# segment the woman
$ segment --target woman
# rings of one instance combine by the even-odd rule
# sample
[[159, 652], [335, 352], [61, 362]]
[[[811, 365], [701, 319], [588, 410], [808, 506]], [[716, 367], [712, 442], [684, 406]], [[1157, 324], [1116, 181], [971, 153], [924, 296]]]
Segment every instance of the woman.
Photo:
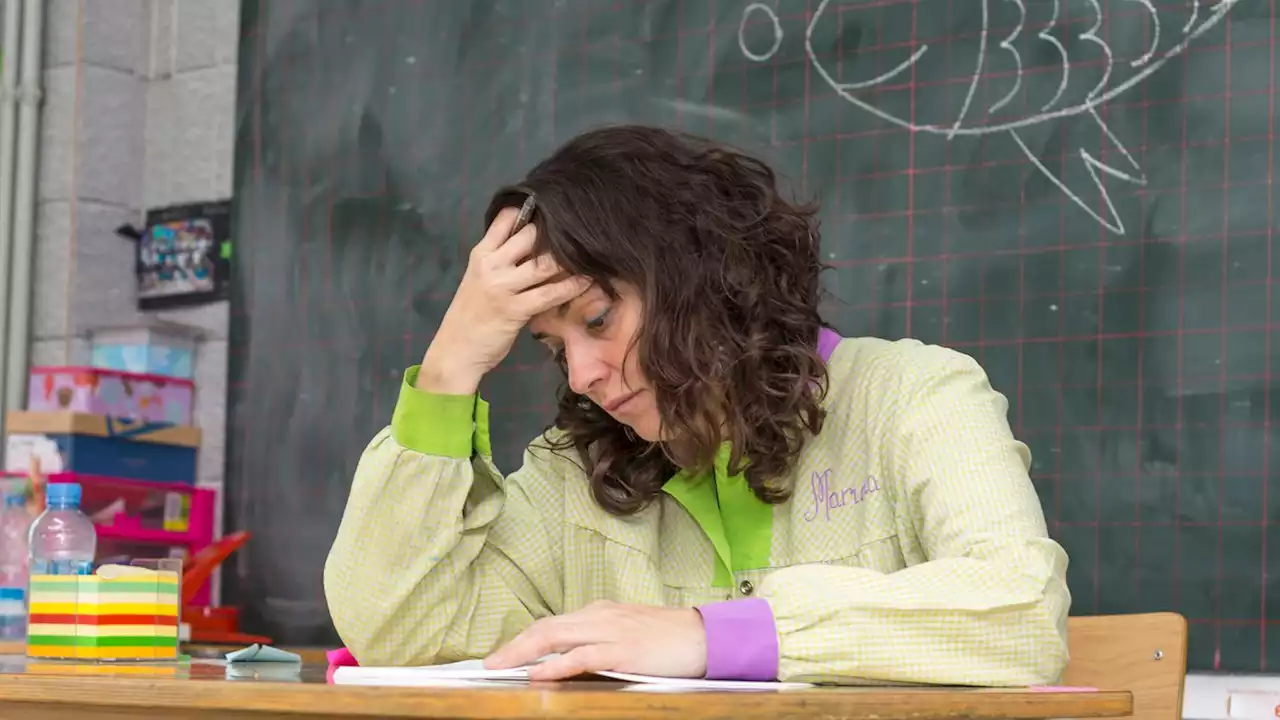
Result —
[[[536, 680], [599, 670], [710, 678], [1019, 685], [1055, 682], [1066, 661], [1067, 556], [1050, 538], [1028, 474], [1029, 450], [1011, 436], [1004, 400], [969, 356], [908, 340], [840, 339], [819, 320], [818, 232], [813, 208], [790, 204], [778, 195], [773, 172], [758, 160], [696, 138], [645, 127], [615, 127], [582, 134], [532, 170], [522, 186], [498, 193], [459, 288], [420, 366], [408, 369], [390, 425], [371, 441], [359, 463], [348, 504], [325, 568], [325, 587], [335, 627], [361, 665], [429, 664], [483, 656], [489, 668], [512, 667], [558, 652], [529, 673]], [[491, 463], [487, 404], [476, 394], [481, 378], [502, 360], [523, 327], [544, 344], [567, 374], [554, 427], [529, 445], [521, 468], [504, 479]], [[510, 237], [518, 209], [530, 194], [538, 205], [531, 222]]]

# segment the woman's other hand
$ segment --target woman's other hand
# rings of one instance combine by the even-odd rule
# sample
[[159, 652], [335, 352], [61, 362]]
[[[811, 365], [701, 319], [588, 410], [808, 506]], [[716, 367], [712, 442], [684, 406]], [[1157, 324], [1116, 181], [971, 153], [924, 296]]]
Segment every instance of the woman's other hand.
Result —
[[612, 671], [667, 677], [700, 678], [706, 673], [706, 634], [700, 613], [694, 608], [670, 608], [599, 601], [576, 612], [539, 619], [484, 661], [485, 668], [501, 669], [527, 665], [548, 654], [558, 653], [559, 657], [529, 667], [529, 679], [537, 681], [557, 680], [591, 672]]
[[465, 395], [475, 393], [484, 375], [498, 365], [509, 352], [519, 331], [534, 315], [569, 301], [587, 289], [591, 281], [580, 277], [563, 277], [564, 273], [549, 255], [530, 257], [536, 241], [536, 227], [531, 224], [510, 235], [519, 213], [515, 208], [505, 208], [497, 216], [482, 239], [472, 250], [466, 271], [436, 334], [425, 355], [416, 385], [421, 391]]

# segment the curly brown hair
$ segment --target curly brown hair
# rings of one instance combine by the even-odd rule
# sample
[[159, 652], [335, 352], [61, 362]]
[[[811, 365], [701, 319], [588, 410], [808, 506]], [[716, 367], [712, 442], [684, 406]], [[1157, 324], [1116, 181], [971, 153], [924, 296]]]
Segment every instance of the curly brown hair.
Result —
[[597, 502], [611, 514], [628, 515], [645, 507], [680, 468], [699, 473], [712, 464], [723, 441], [731, 441], [730, 474], [742, 473], [753, 492], [764, 502], [781, 503], [793, 489], [778, 479], [787, 475], [810, 434], [819, 434], [825, 418], [826, 368], [817, 350], [821, 264], [816, 204], [792, 204], [779, 195], [774, 171], [761, 160], [707, 139], [653, 127], [613, 126], [581, 133], [535, 167], [521, 184], [497, 191], [490, 205], [486, 225], [506, 206], [519, 206], [530, 193], [536, 197], [537, 253], [549, 252], [567, 272], [589, 277], [616, 300], [615, 281], [635, 286], [644, 304], [636, 358], [655, 395], [664, 435], [674, 439], [655, 445], [637, 438], [598, 406], [562, 385], [554, 427], [565, 432], [550, 443], [556, 451], [577, 450]]

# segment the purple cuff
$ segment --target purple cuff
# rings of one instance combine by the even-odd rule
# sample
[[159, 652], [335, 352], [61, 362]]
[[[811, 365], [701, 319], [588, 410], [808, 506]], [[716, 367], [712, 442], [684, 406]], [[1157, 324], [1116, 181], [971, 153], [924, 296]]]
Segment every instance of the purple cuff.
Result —
[[719, 680], [773, 681], [777, 678], [779, 654], [778, 639], [772, 611], [767, 601], [761, 598], [746, 598], [702, 605], [696, 608], [704, 620], [707, 648], [706, 679]]

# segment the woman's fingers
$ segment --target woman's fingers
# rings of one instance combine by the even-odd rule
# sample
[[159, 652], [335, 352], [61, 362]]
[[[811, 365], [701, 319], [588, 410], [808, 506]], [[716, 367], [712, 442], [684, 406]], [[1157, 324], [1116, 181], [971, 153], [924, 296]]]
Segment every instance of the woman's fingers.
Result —
[[512, 305], [526, 318], [572, 300], [590, 288], [591, 280], [580, 277], [569, 277], [550, 254], [543, 253], [535, 257], [530, 257], [536, 244], [537, 230], [534, 224], [526, 225], [509, 238], [504, 237], [513, 228], [519, 213], [515, 208], [504, 208], [497, 216], [483, 239], [474, 247], [473, 258], [481, 269], [480, 274], [490, 288], [512, 295]]
[[580, 645], [557, 657], [532, 666], [528, 671], [528, 676], [531, 681], [551, 681], [567, 679], [580, 675], [602, 671], [612, 670], [625, 661], [626, 656], [625, 647], [617, 643], [594, 644]]
[[588, 278], [581, 276], [572, 276], [560, 280], [546, 283], [520, 293], [515, 296], [515, 300], [520, 309], [521, 314], [527, 317], [531, 317], [547, 310], [568, 302], [585, 292], [591, 285], [592, 281]]
[[488, 255], [504, 245], [510, 236], [519, 213], [518, 208], [506, 207], [499, 212], [481, 239], [473, 248], [472, 253], [473, 257], [479, 255]]
[[535, 225], [529, 224], [517, 232], [489, 254], [489, 259], [495, 267], [514, 267], [523, 262], [531, 255], [537, 238], [537, 230]]
[[484, 659], [484, 667], [491, 669], [503, 669], [530, 664], [549, 654], [566, 653], [579, 646], [607, 641], [613, 632], [610, 627], [582, 613], [571, 613], [566, 615], [546, 617], [534, 622], [505, 645]]
[[512, 289], [518, 292], [543, 283], [565, 273], [557, 262], [548, 254], [544, 253], [517, 266], [511, 274]]

